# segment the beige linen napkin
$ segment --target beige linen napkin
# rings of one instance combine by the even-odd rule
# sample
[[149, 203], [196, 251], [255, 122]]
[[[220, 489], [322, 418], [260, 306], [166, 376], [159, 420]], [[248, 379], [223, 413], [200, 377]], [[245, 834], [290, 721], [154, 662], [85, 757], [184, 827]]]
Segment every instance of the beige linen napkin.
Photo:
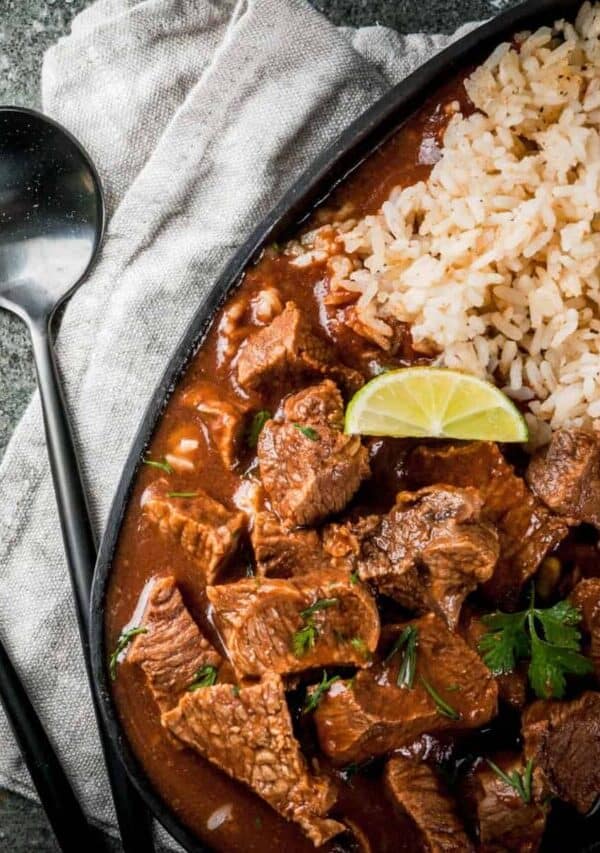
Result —
[[[72, 33], [46, 54], [43, 75], [43, 109], [66, 125], [90, 151], [104, 180], [111, 217], [101, 257], [87, 283], [74, 296], [64, 314], [57, 347], [96, 529], [100, 535], [131, 442], [148, 401], [192, 315], [232, 254], [313, 158], [385, 91], [450, 40], [440, 36], [401, 36], [385, 28], [337, 29], [303, 0], [99, 0], [73, 21]], [[45, 449], [39, 402], [35, 395], [12, 439], [0, 469], [0, 633], [91, 817], [108, 830], [115, 824], [102, 765], [80, 651]], [[0, 784], [34, 797], [31, 784], [5, 720], [0, 713]]]

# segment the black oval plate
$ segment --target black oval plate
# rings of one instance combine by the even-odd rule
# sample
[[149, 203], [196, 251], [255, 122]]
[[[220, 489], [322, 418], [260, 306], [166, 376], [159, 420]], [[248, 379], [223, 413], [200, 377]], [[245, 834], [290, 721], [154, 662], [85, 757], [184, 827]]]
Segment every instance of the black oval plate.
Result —
[[[122, 731], [112, 699], [105, 652], [104, 619], [104, 602], [110, 578], [112, 562], [129, 497], [140, 461], [175, 385], [208, 331], [212, 318], [238, 283], [244, 271], [267, 244], [282, 237], [293, 226], [297, 225], [342, 179], [365, 159], [454, 74], [471, 64], [478, 63], [500, 43], [521, 30], [552, 24], [559, 17], [572, 18], [581, 4], [572, 0], [528, 0], [478, 28], [437, 55], [390, 91], [356, 120], [314, 162], [231, 259], [210, 293], [200, 306], [179, 344], [145, 413], [129, 455], [114, 499], [98, 557], [91, 603], [92, 649], [92, 664], [107, 730], [135, 785], [150, 809], [171, 835], [191, 853], [208, 853], [208, 849], [175, 815], [154, 789], [143, 768], [133, 753]], [[585, 822], [591, 833], [585, 832], [586, 837], [576, 840], [572, 832], [556, 846], [552, 842], [544, 850], [581, 851], [600, 836], [595, 820]]]

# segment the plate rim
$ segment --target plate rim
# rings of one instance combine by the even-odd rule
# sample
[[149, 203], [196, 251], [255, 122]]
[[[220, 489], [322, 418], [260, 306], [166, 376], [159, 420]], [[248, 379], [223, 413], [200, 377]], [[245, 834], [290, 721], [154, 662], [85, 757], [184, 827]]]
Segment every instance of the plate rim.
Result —
[[189, 829], [153, 786], [150, 778], [128, 742], [117, 714], [111, 691], [105, 652], [105, 599], [110, 579], [113, 559], [129, 499], [144, 452], [158, 424], [161, 415], [183, 373], [206, 336], [215, 315], [239, 283], [244, 272], [264, 248], [294, 225], [299, 225], [320, 202], [355, 168], [379, 147], [432, 94], [439, 89], [448, 75], [480, 59], [501, 41], [522, 29], [548, 24], [560, 17], [572, 18], [575, 10], [572, 0], [528, 0], [481, 24], [434, 56], [393, 87], [357, 118], [311, 163], [233, 255], [199, 306], [174, 350], [164, 373], [154, 391], [142, 416], [116, 489], [102, 537], [95, 569], [90, 608], [92, 672], [105, 728], [135, 787], [154, 816], [188, 853], [211, 853], [211, 848]]

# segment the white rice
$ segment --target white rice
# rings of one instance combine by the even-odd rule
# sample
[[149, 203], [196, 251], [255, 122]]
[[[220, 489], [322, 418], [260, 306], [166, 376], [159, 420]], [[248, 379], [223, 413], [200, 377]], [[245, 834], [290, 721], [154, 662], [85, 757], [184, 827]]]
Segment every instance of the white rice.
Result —
[[466, 80], [466, 89], [477, 111], [468, 117], [456, 113], [446, 131], [441, 156], [427, 181], [392, 193], [378, 214], [334, 228], [336, 240], [331, 241], [331, 225], [305, 236], [301, 251], [324, 252], [329, 244], [329, 271], [332, 290], [356, 294], [355, 314], [372, 337], [387, 347], [393, 334], [390, 318], [410, 323], [415, 347], [438, 354], [436, 363], [496, 380], [508, 395], [528, 405], [527, 417], [537, 444], [547, 441], [551, 430], [563, 425], [600, 426], [600, 4], [584, 3], [574, 25], [564, 22], [521, 36], [518, 48], [504, 43]]

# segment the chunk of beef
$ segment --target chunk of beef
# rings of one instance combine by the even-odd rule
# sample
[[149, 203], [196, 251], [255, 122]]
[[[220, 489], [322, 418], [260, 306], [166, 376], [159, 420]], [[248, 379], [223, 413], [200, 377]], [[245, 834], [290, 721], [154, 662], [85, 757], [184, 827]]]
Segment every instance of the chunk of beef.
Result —
[[363, 378], [358, 372], [341, 365], [328, 343], [315, 335], [304, 315], [293, 302], [288, 302], [282, 312], [267, 326], [251, 334], [241, 349], [237, 364], [237, 375], [240, 385], [247, 389], [256, 389], [276, 381], [280, 381], [298, 376], [329, 376], [337, 381], [350, 392], [357, 390], [363, 383]]
[[200, 568], [207, 582], [213, 581], [219, 569], [231, 555], [236, 548], [239, 536], [245, 525], [245, 515], [241, 512], [231, 512], [204, 492], [199, 490], [190, 498], [172, 496], [171, 487], [166, 479], [158, 479], [142, 495], [142, 507], [147, 518], [157, 525], [161, 534], [179, 543]]
[[287, 579], [271, 579], [249, 578], [230, 584], [207, 587], [207, 594], [214, 611], [213, 618], [226, 646], [232, 665], [242, 675], [257, 676], [269, 671], [285, 674], [322, 666], [339, 665], [365, 666], [379, 639], [379, 619], [376, 605], [368, 590], [361, 584], [353, 584], [345, 572], [320, 572]]
[[[530, 803], [525, 803], [514, 788], [507, 784], [486, 762], [478, 762], [467, 778], [464, 787], [466, 811], [472, 818], [480, 843], [481, 853], [502, 853], [507, 850], [516, 853], [536, 853], [540, 846], [546, 822], [546, 810], [532, 798]], [[494, 756], [494, 763], [509, 775], [514, 772], [524, 774], [526, 762], [518, 755]]]
[[471, 486], [480, 490], [483, 501], [483, 515], [497, 527], [500, 538], [500, 557], [492, 578], [482, 587], [489, 599], [498, 606], [508, 607], [515, 603], [525, 582], [534, 575], [544, 557], [558, 545], [568, 532], [566, 523], [552, 514], [530, 491], [523, 480], [515, 474], [511, 465], [507, 463], [496, 444], [487, 442], [473, 442], [465, 445], [422, 446], [415, 449], [409, 460], [409, 476], [414, 483], [422, 486], [438, 483], [444, 483], [463, 488]]
[[261, 432], [258, 444], [258, 456], [262, 481], [273, 508], [282, 519], [293, 525], [310, 525], [344, 508], [369, 472], [367, 449], [363, 447], [359, 436], [345, 436], [341, 430], [343, 422], [343, 404], [341, 396], [333, 382], [327, 380], [290, 397], [285, 403], [282, 421], [269, 420]]
[[316, 846], [345, 830], [344, 825], [325, 817], [335, 799], [335, 791], [327, 780], [310, 774], [293, 731], [283, 685], [279, 677], [269, 672], [259, 684], [241, 688], [223, 684], [198, 690], [183, 697], [178, 706], [164, 716], [165, 725], [178, 738], [235, 779], [247, 785], [286, 819], [297, 822]]
[[570, 428], [558, 430], [553, 435], [549, 445], [537, 453], [528, 467], [526, 478], [534, 494], [544, 502], [552, 511], [577, 523], [586, 522], [600, 528], [600, 435], [592, 430]]
[[573, 590], [570, 596], [571, 603], [579, 609], [582, 615], [581, 628], [586, 644], [586, 652], [593, 662], [596, 677], [600, 679], [600, 578], [588, 578], [580, 581]]
[[[417, 672], [413, 689], [396, 686], [402, 655], [396, 652], [389, 661], [359, 672], [352, 681], [337, 682], [328, 691], [314, 714], [320, 744], [324, 753], [340, 763], [359, 762], [411, 743], [423, 733], [433, 733], [449, 729], [461, 730], [480, 727], [495, 716], [497, 709], [497, 685], [478, 655], [435, 614], [430, 613], [413, 622], [418, 631]], [[453, 719], [441, 713], [422, 680], [422, 677], [453, 709], [460, 718]]]
[[385, 784], [395, 803], [410, 816], [420, 831], [423, 843], [423, 849], [431, 853], [468, 853], [474, 851], [474, 847], [465, 830], [454, 800], [434, 771], [426, 765], [397, 755], [389, 761], [385, 770]]
[[378, 588], [410, 609], [425, 610], [434, 609], [444, 616], [450, 627], [456, 627], [464, 598], [479, 585], [491, 577], [499, 552], [498, 537], [492, 526], [481, 519], [481, 499], [477, 490], [435, 486], [413, 493], [403, 492], [398, 495], [396, 504], [363, 539], [358, 564], [359, 575], [364, 580], [373, 581]]
[[221, 389], [213, 383], [208, 381], [197, 381], [194, 385], [187, 389], [182, 398], [183, 403], [198, 412], [208, 429], [211, 441], [218, 451], [227, 467], [233, 465], [244, 428], [244, 410], [240, 404], [224, 397]]
[[[527, 670], [528, 666], [527, 662], [521, 660], [514, 671], [494, 676], [498, 684], [499, 698], [507, 704], [520, 711], [525, 705], [527, 699], [528, 679]], [[463, 634], [470, 647], [477, 651], [480, 640], [488, 632], [480, 617], [471, 612], [466, 614], [465, 618], [461, 618], [461, 624], [464, 628]]]
[[571, 701], [540, 700], [529, 706], [523, 714], [522, 725], [525, 759], [532, 758], [535, 766], [541, 770], [549, 792], [570, 804], [581, 813], [589, 811], [600, 794], [600, 693], [586, 692], [580, 697]]
[[288, 530], [274, 513], [266, 510], [256, 514], [251, 534], [251, 540], [257, 565], [257, 574], [265, 576], [288, 577], [326, 568], [331, 559], [323, 550], [319, 536], [315, 530]]
[[146, 633], [140, 634], [134, 639], [127, 657], [127, 661], [141, 666], [153, 695], [162, 713], [175, 706], [194, 680], [197, 673], [202, 667], [209, 665], [218, 668], [224, 661], [203, 635], [189, 613], [173, 578], [165, 577], [155, 581], [150, 590], [140, 625], [146, 629]]

